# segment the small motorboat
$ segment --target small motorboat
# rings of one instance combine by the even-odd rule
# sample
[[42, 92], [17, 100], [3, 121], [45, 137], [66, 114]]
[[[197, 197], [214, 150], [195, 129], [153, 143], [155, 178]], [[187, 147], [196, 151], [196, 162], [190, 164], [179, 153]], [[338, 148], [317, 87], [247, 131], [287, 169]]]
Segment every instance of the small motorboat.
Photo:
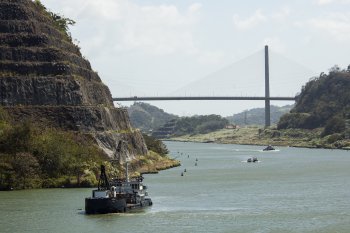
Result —
[[250, 157], [252, 158], [248, 158], [247, 161], [249, 163], [254, 162], [252, 163], [258, 162], [258, 161], [257, 157]]
[[276, 149], [270, 145], [267, 146], [267, 147], [262, 150], [265, 151], [272, 151]]

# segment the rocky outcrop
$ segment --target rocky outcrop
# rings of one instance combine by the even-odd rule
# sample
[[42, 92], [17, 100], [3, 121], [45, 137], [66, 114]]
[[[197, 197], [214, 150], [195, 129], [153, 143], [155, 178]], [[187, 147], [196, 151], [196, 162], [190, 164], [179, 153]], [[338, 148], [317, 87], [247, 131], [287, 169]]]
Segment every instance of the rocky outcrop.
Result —
[[140, 131], [132, 130], [127, 111], [122, 108], [115, 108], [108, 87], [104, 85], [96, 72], [92, 70], [90, 63], [82, 57], [78, 46], [73, 44], [69, 35], [59, 27], [54, 19], [41, 4], [28, 0], [1, 0], [0, 5], [0, 103], [17, 122], [27, 119], [42, 125], [91, 134], [95, 137], [97, 144], [111, 157], [116, 157], [116, 148], [120, 140], [127, 142], [127, 151], [130, 156], [148, 153]]

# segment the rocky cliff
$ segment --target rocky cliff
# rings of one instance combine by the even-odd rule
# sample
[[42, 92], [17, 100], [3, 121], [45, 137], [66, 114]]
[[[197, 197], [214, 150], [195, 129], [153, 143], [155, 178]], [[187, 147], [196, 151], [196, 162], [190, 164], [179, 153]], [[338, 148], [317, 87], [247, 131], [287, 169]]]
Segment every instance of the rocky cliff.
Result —
[[116, 153], [118, 143], [122, 140], [127, 142], [128, 146], [124, 147], [131, 156], [147, 154], [147, 149], [142, 136], [139, 131], [132, 129], [127, 111], [121, 108], [115, 108], [108, 87], [103, 84], [97, 73], [93, 71], [89, 62], [83, 58], [78, 47], [72, 43], [70, 35], [60, 27], [62, 18], [49, 12], [38, 1], [22, 0], [1, 0], [0, 5], [0, 103], [16, 121], [22, 121], [26, 119], [50, 127], [58, 127], [65, 130], [78, 131], [93, 135], [98, 145], [111, 157], [117, 154], [118, 158], [124, 160], [119, 156], [126, 153]]

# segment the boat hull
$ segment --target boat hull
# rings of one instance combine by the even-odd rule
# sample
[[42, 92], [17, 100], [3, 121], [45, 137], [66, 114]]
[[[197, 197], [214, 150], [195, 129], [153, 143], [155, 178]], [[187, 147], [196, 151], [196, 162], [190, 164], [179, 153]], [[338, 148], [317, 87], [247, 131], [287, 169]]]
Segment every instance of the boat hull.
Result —
[[88, 214], [97, 214], [118, 213], [122, 213], [135, 209], [143, 208], [152, 205], [152, 203], [151, 199], [146, 199], [143, 201], [139, 203], [133, 204], [128, 204], [124, 198], [120, 199], [121, 198], [86, 198], [85, 201], [85, 213]]

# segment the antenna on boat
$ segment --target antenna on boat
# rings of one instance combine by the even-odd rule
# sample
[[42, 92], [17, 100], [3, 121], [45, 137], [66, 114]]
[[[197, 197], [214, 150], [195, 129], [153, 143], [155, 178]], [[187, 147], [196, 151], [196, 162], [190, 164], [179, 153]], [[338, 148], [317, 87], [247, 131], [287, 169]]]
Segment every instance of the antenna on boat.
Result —
[[129, 160], [127, 157], [125, 164], [126, 162], [126, 182], [130, 182], [129, 181], [128, 166]]

